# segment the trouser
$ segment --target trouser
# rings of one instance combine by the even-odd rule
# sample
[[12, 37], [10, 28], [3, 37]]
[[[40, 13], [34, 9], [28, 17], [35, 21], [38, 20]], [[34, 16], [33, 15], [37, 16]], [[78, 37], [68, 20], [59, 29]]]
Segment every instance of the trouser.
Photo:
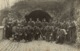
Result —
[[19, 42], [20, 41], [19, 36], [20, 35], [14, 35], [14, 40], [15, 40]]
[[48, 32], [46, 34], [46, 41], [49, 41], [47, 42], [51, 41], [52, 36], [51, 38], [50, 34], [52, 33]]
[[57, 39], [56, 43], [58, 43], [63, 44], [65, 39], [65, 35], [61, 35], [63, 36], [59, 36]]
[[26, 36], [28, 41], [32, 41], [32, 34], [29, 34]]
[[5, 36], [8, 40], [11, 36], [12, 38], [12, 27], [6, 27], [6, 31]]
[[38, 40], [40, 37], [40, 33], [35, 35], [35, 40]]

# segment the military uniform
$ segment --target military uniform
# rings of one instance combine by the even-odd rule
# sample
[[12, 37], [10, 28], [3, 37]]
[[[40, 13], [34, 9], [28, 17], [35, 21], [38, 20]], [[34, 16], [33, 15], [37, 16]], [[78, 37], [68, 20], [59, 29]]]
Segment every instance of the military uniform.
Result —
[[56, 34], [57, 36], [56, 31], [58, 30], [54, 29], [54, 26], [50, 26], [49, 30], [50, 28], [49, 32], [51, 32], [50, 35], [50, 39], [49, 37], [50, 41], [55, 41], [56, 39]]
[[43, 40], [46, 40], [46, 35], [47, 29], [43, 27], [41, 29], [41, 36]]
[[27, 33], [28, 29], [28, 26], [25, 26], [24, 29], [24, 38], [27, 43], [28, 40], [28, 36], [27, 38], [28, 35], [28, 31]]
[[22, 40], [24, 36], [23, 23], [22, 25], [23, 21], [20, 19], [21, 18], [17, 19], [16, 31], [14, 35], [14, 39], [18, 41]]
[[41, 31], [39, 27], [35, 26], [34, 29], [34, 36], [35, 40], [38, 40], [40, 37]]
[[66, 32], [67, 30], [66, 41], [70, 42], [70, 30], [71, 24], [72, 23], [68, 22], [67, 23], [68, 26]]
[[27, 27], [26, 25], [25, 36], [25, 40], [28, 41], [32, 41], [33, 39], [33, 29], [29, 24]]
[[53, 37], [52, 31], [52, 27], [48, 26], [44, 27], [46, 28], [46, 41], [52, 41], [52, 35]]
[[59, 29], [57, 33], [58, 34], [57, 39], [57, 43], [62, 43], [60, 44], [64, 43], [66, 37], [64, 37], [68, 34], [67, 33], [65, 29]]
[[48, 25], [48, 22], [46, 22], [45, 18], [42, 22], [42, 27], [44, 27]]
[[53, 38], [55, 42], [57, 38], [57, 29], [59, 28], [55, 27], [54, 26], [53, 34]]
[[6, 28], [6, 34], [5, 35], [7, 39], [11, 38], [12, 36], [12, 32], [13, 22], [13, 18], [9, 18], [7, 19]]
[[35, 24], [34, 20], [33, 22], [31, 18], [29, 22], [28, 20], [28, 25], [32, 26], [33, 28]]
[[71, 43], [75, 43], [76, 41], [76, 36], [77, 38], [76, 31], [76, 26], [74, 22], [71, 22], [71, 26], [69, 27], [69, 31], [70, 41]]
[[6, 38], [7, 30], [6, 31], [7, 27], [7, 20], [9, 19], [5, 18], [4, 18], [2, 22], [3, 27], [4, 25], [3, 33], [4, 37], [2, 38]]
[[38, 18], [36, 22], [35, 21], [35, 26], [39, 27], [40, 29], [42, 27], [41, 20], [40, 22]]

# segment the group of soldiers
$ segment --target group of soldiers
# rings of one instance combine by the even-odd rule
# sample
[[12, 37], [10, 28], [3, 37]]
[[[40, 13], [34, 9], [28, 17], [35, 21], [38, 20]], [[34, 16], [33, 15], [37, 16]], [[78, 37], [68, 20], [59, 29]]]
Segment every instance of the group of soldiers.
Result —
[[20, 18], [16, 19], [12, 17], [8, 17], [4, 20], [6, 20], [5, 23], [4, 27], [5, 26], [4, 30], [5, 34], [4, 34], [6, 39], [8, 39], [12, 38], [13, 41], [18, 41], [18, 42], [22, 40], [26, 40], [24, 41], [27, 42], [35, 40], [45, 40], [49, 42], [56, 41], [56, 43], [64, 43], [65, 41], [73, 43], [77, 42], [76, 41], [76, 36], [77, 38], [76, 31], [76, 26], [74, 21], [66, 21], [68, 22], [64, 21], [63, 22], [57, 21], [53, 21], [51, 19], [48, 23], [44, 17], [42, 21], [39, 20], [39, 18], [36, 18], [36, 22], [35, 20], [34, 22], [32, 18], [30, 18], [29, 21], [26, 21], [25, 18]]

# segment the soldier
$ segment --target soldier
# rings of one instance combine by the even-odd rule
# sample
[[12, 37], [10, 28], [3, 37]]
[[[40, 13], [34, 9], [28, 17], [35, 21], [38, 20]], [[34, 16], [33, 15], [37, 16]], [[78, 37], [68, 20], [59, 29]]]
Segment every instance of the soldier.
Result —
[[61, 25], [59, 21], [58, 20], [55, 22], [55, 26], [59, 28], [61, 28]]
[[40, 20], [39, 19], [38, 17], [36, 23], [35, 21], [35, 26], [37, 26], [37, 27], [41, 28], [42, 25]]
[[12, 36], [12, 29], [14, 21], [13, 22], [14, 18], [11, 16], [13, 16], [11, 12], [10, 14], [9, 12], [8, 17], [6, 21], [6, 34], [5, 35], [7, 39], [10, 39]]
[[53, 26], [54, 24], [54, 23], [51, 19], [48, 23], [49, 26]]
[[40, 28], [36, 26], [34, 28], [34, 36], [35, 40], [38, 40], [40, 38], [41, 32]]
[[66, 21], [65, 20], [62, 24], [62, 28], [66, 30], [67, 30], [68, 26]]
[[46, 19], [43, 19], [42, 23], [42, 27], [44, 27], [48, 25], [48, 22], [46, 22]]
[[71, 25], [69, 28], [69, 33], [70, 39], [70, 43], [75, 43], [76, 41], [77, 34], [76, 33], [76, 29], [77, 31], [76, 26], [77, 28], [75, 21], [73, 21], [72, 20]]
[[47, 23], [45, 17], [42, 21], [41, 33], [41, 36], [43, 40], [46, 40], [46, 36], [47, 30], [46, 26], [48, 26], [48, 21]]
[[45, 26], [44, 30], [45, 28], [45, 34], [44, 34], [46, 42], [47, 41], [49, 41], [49, 26], [47, 26], [49, 25]]
[[69, 43], [70, 41], [70, 30], [71, 24], [69, 20], [67, 23], [68, 26], [66, 31], [67, 31], [66, 39]]
[[6, 28], [7, 30], [7, 19], [8, 21], [7, 17], [3, 19], [2, 24], [4, 26], [3, 33], [4, 37], [2, 38], [7, 38], [5, 37], [7, 33], [7, 32]]
[[57, 32], [57, 28], [53, 27], [55, 26], [50, 26], [49, 30], [50, 29], [49, 31], [51, 32], [50, 35], [50, 41], [55, 41], [56, 40]]
[[16, 30], [15, 35], [16, 38], [14, 38], [18, 41], [22, 40], [23, 38], [24, 31], [23, 28], [23, 23], [20, 17], [19, 19], [18, 17], [17, 22], [16, 28], [17, 26]]
[[57, 31], [58, 27], [54, 27], [53, 30], [53, 36], [52, 36], [54, 41], [56, 41], [57, 37]]
[[32, 33], [33, 30], [31, 26], [29, 25], [27, 25], [25, 32], [26, 33], [25, 36], [26, 41], [32, 41], [33, 37], [33, 31]]
[[28, 31], [27, 33], [28, 29], [28, 26], [25, 26], [24, 29], [24, 38], [27, 43], [28, 39], [27, 37], [28, 35]]
[[46, 40], [46, 35], [47, 29], [45, 27], [41, 27], [41, 36], [43, 40]]
[[23, 16], [22, 18], [21, 21], [22, 19], [22, 24], [23, 26], [27, 26], [28, 23], [27, 22]]
[[28, 25], [32, 26], [33, 28], [35, 24], [35, 23], [32, 19], [31, 17], [29, 21], [28, 20]]
[[57, 39], [56, 43], [58, 43], [63, 44], [65, 40], [66, 37], [64, 37], [68, 34], [67, 33], [65, 29], [58, 29], [57, 34]]

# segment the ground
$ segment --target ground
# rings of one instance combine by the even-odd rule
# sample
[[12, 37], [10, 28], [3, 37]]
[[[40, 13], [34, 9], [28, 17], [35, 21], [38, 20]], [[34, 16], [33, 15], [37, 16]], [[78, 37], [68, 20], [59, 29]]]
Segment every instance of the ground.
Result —
[[49, 43], [51, 42], [39, 41], [34, 41], [26, 43], [17, 42], [13, 42], [8, 40], [3, 40], [1, 41], [0, 42], [0, 51], [79, 51], [79, 49], [73, 47], [65, 44], [56, 44], [55, 42]]

